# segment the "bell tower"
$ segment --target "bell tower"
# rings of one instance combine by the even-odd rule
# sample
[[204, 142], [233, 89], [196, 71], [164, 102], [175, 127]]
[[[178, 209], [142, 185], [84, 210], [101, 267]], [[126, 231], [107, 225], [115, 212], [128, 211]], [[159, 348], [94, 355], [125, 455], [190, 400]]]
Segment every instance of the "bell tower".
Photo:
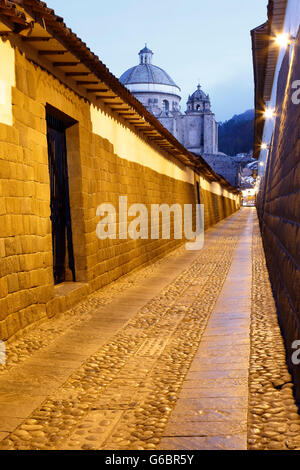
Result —
[[211, 104], [209, 95], [202, 90], [199, 83], [195, 92], [189, 96], [187, 103], [186, 115], [185, 119], [186, 123], [185, 128], [184, 145], [192, 152], [199, 155], [212, 155], [218, 153], [218, 125], [215, 120], [215, 116], [211, 110]]

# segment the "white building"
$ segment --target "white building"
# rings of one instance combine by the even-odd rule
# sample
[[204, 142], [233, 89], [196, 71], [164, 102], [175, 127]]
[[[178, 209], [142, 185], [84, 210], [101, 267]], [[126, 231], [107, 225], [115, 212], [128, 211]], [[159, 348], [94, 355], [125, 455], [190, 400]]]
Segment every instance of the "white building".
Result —
[[161, 68], [152, 64], [153, 52], [145, 46], [139, 53], [140, 63], [123, 73], [120, 80], [148, 110], [152, 112], [167, 129], [190, 151], [196, 154], [204, 157], [218, 154], [218, 124], [215, 119], [215, 115], [211, 112], [211, 105], [209, 96], [202, 91], [200, 85], [197, 86], [197, 90], [189, 97], [185, 114], [181, 113], [180, 104], [181, 98], [180, 94], [181, 90], [167, 73]]

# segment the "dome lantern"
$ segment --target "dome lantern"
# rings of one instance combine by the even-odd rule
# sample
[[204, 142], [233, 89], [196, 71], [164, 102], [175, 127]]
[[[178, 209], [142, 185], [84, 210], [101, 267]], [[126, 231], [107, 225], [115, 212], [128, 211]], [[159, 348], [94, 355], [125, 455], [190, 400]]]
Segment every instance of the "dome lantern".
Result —
[[120, 78], [120, 82], [128, 88], [133, 93], [156, 93], [172, 95], [174, 97], [174, 101], [180, 101], [180, 89], [165, 70], [153, 64], [152, 63], [153, 52], [148, 48], [146, 43], [144, 48], [139, 51], [139, 64], [125, 71]]
[[145, 47], [141, 50], [140, 50], [139, 54], [140, 60], [140, 64], [150, 64], [152, 63], [152, 59], [153, 53], [147, 46], [147, 44], [145, 44]]

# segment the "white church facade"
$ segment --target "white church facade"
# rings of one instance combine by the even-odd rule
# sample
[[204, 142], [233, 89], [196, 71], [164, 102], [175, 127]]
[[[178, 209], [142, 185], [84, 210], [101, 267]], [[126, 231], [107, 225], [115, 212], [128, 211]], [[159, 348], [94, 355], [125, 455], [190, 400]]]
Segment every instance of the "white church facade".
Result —
[[163, 69], [152, 64], [153, 52], [145, 46], [139, 53], [139, 64], [127, 70], [119, 79], [149, 111], [153, 113], [158, 120], [190, 151], [197, 155], [208, 157], [216, 156], [218, 153], [218, 124], [211, 109], [211, 104], [209, 96], [203, 92], [200, 85], [197, 86], [197, 90], [189, 96], [185, 113], [182, 113], [180, 106], [181, 96], [180, 97], [181, 90], [167, 73]]

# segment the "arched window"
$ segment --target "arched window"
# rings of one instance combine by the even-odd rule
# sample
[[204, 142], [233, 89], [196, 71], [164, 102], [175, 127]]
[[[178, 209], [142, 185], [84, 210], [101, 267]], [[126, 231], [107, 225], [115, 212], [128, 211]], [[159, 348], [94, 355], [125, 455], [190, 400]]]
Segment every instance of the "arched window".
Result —
[[168, 112], [169, 110], [169, 104], [168, 100], [163, 100], [163, 111]]

